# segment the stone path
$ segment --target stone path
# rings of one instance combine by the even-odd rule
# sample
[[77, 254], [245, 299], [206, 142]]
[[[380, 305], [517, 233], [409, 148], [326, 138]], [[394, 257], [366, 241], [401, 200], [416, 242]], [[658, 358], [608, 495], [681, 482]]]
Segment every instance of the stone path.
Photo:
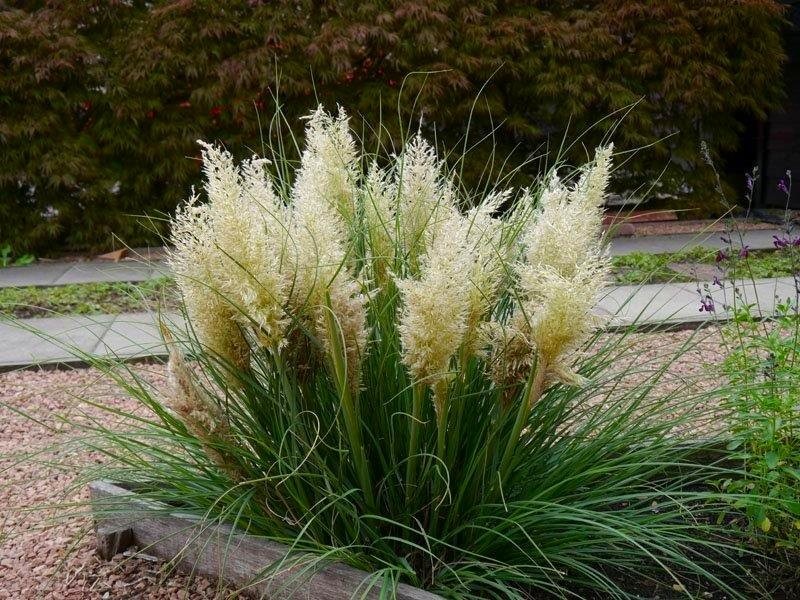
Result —
[[[723, 233], [718, 232], [662, 235], [622, 238], [624, 237], [614, 238], [611, 242], [610, 252], [612, 256], [626, 255], [635, 252], [642, 252], [654, 254], [668, 253], [699, 246], [717, 249], [728, 247], [722, 240]], [[782, 237], [786, 235], [782, 229], [775, 229], [741, 231], [741, 240], [736, 233], [733, 240], [736, 246], [748, 246], [753, 250], [774, 248], [774, 235]]]
[[[0, 321], [0, 371], [35, 365], [85, 365], [91, 357], [113, 357], [128, 359], [165, 356], [166, 352], [157, 327], [158, 316], [151, 312], [114, 315], [70, 316]], [[173, 315], [161, 315], [169, 324], [180, 327], [180, 317]]]
[[54, 286], [78, 283], [105, 282], [136, 282], [145, 281], [168, 273], [168, 269], [164, 263], [159, 262], [147, 263], [134, 261], [114, 262], [96, 260], [81, 262], [42, 262], [27, 266], [0, 268], [0, 287], [47, 286]]
[[[0, 287], [41, 286], [50, 286], [77, 283], [124, 281], [129, 282], [142, 281], [170, 273], [164, 262], [145, 263], [131, 260], [117, 263], [102, 261], [39, 263], [22, 267], [0, 268]], [[725, 245], [720, 238], [721, 232], [708, 233], [663, 235], [626, 238], [614, 238], [611, 242], [610, 251], [612, 255], [625, 255], [633, 252], [660, 253], [672, 252], [696, 246], [705, 246], [711, 248], [721, 248]], [[773, 249], [773, 236], [784, 234], [779, 228], [768, 230], [755, 230], [743, 232], [743, 243], [753, 249]]]
[[[131, 313], [133, 314], [38, 318], [15, 321], [0, 321], [0, 370], [9, 370], [33, 365], [64, 364], [80, 365], [85, 363], [86, 355], [116, 357], [126, 359], [165, 355], [165, 348], [160, 338], [154, 313]], [[728, 316], [723, 307], [732, 301], [734, 287], [730, 284], [721, 289], [715, 288], [709, 292], [716, 306], [715, 313], [700, 312], [700, 297], [695, 284], [686, 283], [609, 287], [597, 307], [597, 312], [610, 316], [609, 328], [623, 328], [633, 324], [657, 327], [673, 326], [694, 327], [716, 320], [725, 320]], [[757, 304], [765, 316], [772, 313], [777, 299], [795, 298], [795, 283], [793, 278], [778, 278], [739, 283], [739, 288], [747, 302]], [[161, 315], [170, 324], [177, 327], [183, 326], [178, 315]]]

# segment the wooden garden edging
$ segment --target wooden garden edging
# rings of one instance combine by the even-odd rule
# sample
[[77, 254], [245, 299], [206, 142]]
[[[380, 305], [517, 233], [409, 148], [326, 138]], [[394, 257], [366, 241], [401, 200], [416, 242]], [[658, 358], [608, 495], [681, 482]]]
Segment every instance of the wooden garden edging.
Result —
[[[286, 557], [287, 547], [260, 537], [244, 534], [229, 526], [205, 522], [192, 515], [164, 511], [164, 506], [138, 497], [136, 493], [106, 481], [96, 481], [88, 485], [95, 517], [98, 553], [106, 560], [134, 545], [147, 553], [170, 561], [184, 571], [219, 579], [249, 595], [259, 598], [305, 598], [317, 600], [344, 600], [354, 597], [379, 598], [379, 586], [375, 585], [368, 595], [363, 595], [371, 574], [339, 563], [331, 563], [307, 573], [302, 573], [302, 567], [291, 563], [269, 577], [263, 576], [264, 569]], [[396, 596], [397, 600], [443, 600], [439, 596], [405, 584], [399, 584]]]

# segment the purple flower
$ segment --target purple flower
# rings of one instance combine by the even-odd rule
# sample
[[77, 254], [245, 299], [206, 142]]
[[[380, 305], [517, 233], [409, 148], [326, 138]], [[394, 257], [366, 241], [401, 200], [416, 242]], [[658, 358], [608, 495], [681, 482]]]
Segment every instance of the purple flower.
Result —
[[715, 308], [713, 299], [710, 295], [706, 294], [705, 296], [701, 297], [700, 301], [700, 305], [699, 312], [708, 312], [710, 313], [715, 311]]
[[775, 247], [779, 249], [787, 247], [791, 243], [788, 239], [784, 237], [780, 237], [776, 235], [773, 235], [773, 243]]
[[749, 246], [745, 245], [739, 250], [739, 257], [742, 258], [746, 258], [749, 256], [750, 250]]
[[754, 180], [751, 174], [747, 173], [749, 174], [746, 174], [746, 186], [748, 191], [752, 193], [754, 186]]
[[717, 275], [714, 275], [712, 282], [712, 285], [715, 285], [721, 288], [724, 286]]
[[725, 251], [720, 249], [717, 253], [715, 257], [715, 262], [719, 263], [724, 261], [728, 259], [728, 255]]
[[782, 179], [778, 182], [777, 187], [779, 191], [786, 195], [789, 195], [789, 189], [785, 179]]

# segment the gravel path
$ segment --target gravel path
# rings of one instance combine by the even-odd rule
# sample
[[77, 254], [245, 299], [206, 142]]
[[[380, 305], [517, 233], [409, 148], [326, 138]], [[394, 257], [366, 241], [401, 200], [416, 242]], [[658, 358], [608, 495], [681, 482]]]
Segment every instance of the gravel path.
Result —
[[[80, 466], [99, 461], [99, 457], [66, 449], [63, 444], [78, 434], [74, 426], [66, 424], [62, 416], [72, 421], [99, 416], [110, 425], [108, 413], [79, 404], [75, 398], [88, 397], [126, 411], [136, 411], [136, 404], [118, 391], [94, 369], [68, 371], [25, 371], [0, 374], [0, 468], [3, 474], [0, 497], [0, 599], [199, 599], [225, 597], [230, 594], [209, 581], [168, 572], [161, 562], [120, 555], [108, 563], [95, 556], [90, 520], [85, 516], [65, 517], [62, 510], [46, 507], [86, 499], [85, 490], [70, 489]], [[708, 389], [715, 382], [708, 369], [721, 358], [718, 334], [710, 330], [699, 334], [704, 340], [669, 369], [664, 386], [698, 385], [698, 389]], [[656, 367], [694, 333], [685, 331], [676, 333], [638, 334], [631, 338], [636, 348], [616, 366], [634, 382], [643, 373], [629, 368], [634, 364]], [[164, 377], [163, 366], [142, 365], [135, 368], [157, 382]], [[18, 461], [22, 454], [41, 450], [37, 460]], [[19, 412], [31, 413], [39, 422], [33, 422]], [[54, 463], [73, 465], [68, 468], [55, 467]]]
[[[141, 599], [164, 600], [215, 598], [219, 596], [215, 584], [200, 578], [190, 581], [187, 577], [169, 573], [161, 562], [119, 556], [109, 562], [102, 561], [95, 554], [90, 519], [86, 517], [65, 518], [56, 509], [46, 509], [47, 505], [87, 500], [86, 490], [71, 490], [75, 472], [51, 466], [47, 462], [56, 460], [60, 463], [85, 464], [98, 460], [98, 456], [76, 456], [62, 445], [77, 433], [73, 428], [64, 424], [59, 418], [81, 419], [75, 397], [91, 397], [124, 410], [136, 410], [136, 404], [119, 393], [94, 370], [30, 371], [7, 373], [0, 376], [0, 402], [7, 405], [0, 408], [0, 467], [3, 473], [3, 483], [0, 487], [0, 598], [20, 600], [37, 599], [69, 600], [98, 599]], [[21, 452], [44, 451], [36, 460], [15, 464]], [[102, 415], [107, 421], [108, 415], [99, 410], [87, 410], [81, 405], [87, 416]], [[41, 420], [38, 424], [10, 409], [27, 412]], [[149, 367], [156, 377], [160, 376], [161, 367]]]

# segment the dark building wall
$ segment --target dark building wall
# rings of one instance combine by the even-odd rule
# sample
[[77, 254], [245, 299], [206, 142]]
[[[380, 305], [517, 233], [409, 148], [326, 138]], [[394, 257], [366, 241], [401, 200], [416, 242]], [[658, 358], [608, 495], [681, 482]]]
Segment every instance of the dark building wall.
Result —
[[763, 129], [763, 142], [761, 204], [767, 207], [785, 207], [786, 197], [777, 188], [777, 184], [788, 169], [794, 172], [794, 191], [792, 201], [792, 208], [800, 208], [800, 0], [792, 0], [785, 3], [789, 5], [787, 17], [791, 24], [787, 29], [785, 37], [786, 51], [788, 58], [784, 76], [787, 98], [782, 110], [774, 111]]

